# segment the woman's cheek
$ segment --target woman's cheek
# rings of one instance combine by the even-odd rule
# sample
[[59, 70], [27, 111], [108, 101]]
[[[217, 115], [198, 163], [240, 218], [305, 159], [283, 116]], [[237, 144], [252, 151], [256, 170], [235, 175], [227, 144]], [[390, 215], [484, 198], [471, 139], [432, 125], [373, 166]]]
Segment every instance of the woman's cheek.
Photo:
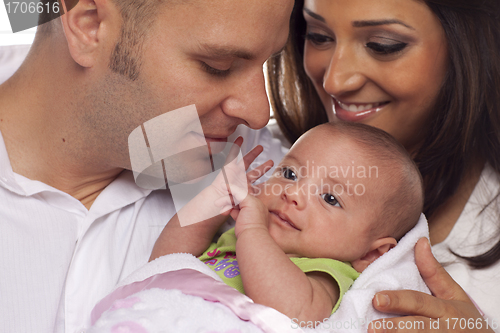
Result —
[[324, 90], [323, 85], [323, 81], [329, 64], [330, 56], [325, 52], [319, 52], [306, 44], [304, 52], [304, 68], [307, 75], [311, 80], [318, 94], [327, 113], [329, 121], [332, 121], [334, 116], [333, 112], [332, 99], [330, 95]]

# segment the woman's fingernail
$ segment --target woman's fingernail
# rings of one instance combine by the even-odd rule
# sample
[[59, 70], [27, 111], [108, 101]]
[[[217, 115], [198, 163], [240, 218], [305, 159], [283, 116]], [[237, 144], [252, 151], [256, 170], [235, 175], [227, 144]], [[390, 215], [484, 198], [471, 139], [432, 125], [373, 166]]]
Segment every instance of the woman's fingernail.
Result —
[[385, 307], [389, 305], [390, 303], [390, 299], [388, 295], [384, 294], [378, 294], [375, 296], [376, 304], [379, 307]]

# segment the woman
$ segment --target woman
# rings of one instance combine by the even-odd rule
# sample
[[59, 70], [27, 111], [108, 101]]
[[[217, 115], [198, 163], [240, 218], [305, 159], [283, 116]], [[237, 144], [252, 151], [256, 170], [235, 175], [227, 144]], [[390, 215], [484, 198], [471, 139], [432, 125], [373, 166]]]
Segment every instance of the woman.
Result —
[[[500, 240], [498, 227], [500, 203], [500, 75], [500, 6], [497, 0], [430, 0], [422, 1], [400, 0], [302, 0], [296, 2], [291, 24], [291, 38], [283, 53], [269, 61], [268, 66], [273, 105], [278, 123], [285, 135], [291, 142], [308, 129], [326, 121], [358, 121], [383, 129], [398, 139], [412, 155], [424, 177], [426, 201], [424, 211], [429, 221], [430, 239], [437, 258], [472, 298], [476, 300], [490, 322], [494, 319], [499, 320], [500, 298], [493, 281], [500, 273]], [[432, 318], [453, 318], [478, 319], [480, 315], [462, 291], [433, 260], [424, 243], [420, 241], [416, 250], [417, 262], [423, 276], [436, 297], [422, 297], [410, 292], [385, 292], [374, 299], [374, 304], [380, 311]], [[485, 322], [480, 319], [468, 329], [486, 329]], [[409, 319], [399, 317], [394, 323]]]

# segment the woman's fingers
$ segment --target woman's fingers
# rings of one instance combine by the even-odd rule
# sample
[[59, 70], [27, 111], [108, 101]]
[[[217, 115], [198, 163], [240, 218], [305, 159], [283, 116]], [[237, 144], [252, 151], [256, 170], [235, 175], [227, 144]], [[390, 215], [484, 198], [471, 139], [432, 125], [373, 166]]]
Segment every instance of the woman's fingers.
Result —
[[430, 244], [426, 238], [422, 238], [417, 243], [415, 247], [415, 260], [420, 273], [422, 277], [434, 296], [446, 300], [453, 300], [470, 301], [467, 295], [463, 290], [451, 277], [434, 257], [431, 251]]
[[[441, 317], [445, 315], [444, 311], [445, 307], [442, 300], [453, 300], [467, 302], [471, 301], [459, 285], [455, 282], [442, 266], [437, 262], [432, 253], [427, 239], [421, 238], [417, 243], [415, 247], [415, 260], [420, 273], [425, 282], [435, 297], [418, 292], [410, 291], [385, 291], [377, 293], [373, 301], [373, 305], [377, 310], [388, 313], [417, 315], [435, 318]], [[388, 302], [381, 302], [384, 300]]]
[[442, 300], [430, 295], [421, 292], [410, 290], [398, 290], [396, 291], [385, 291], [377, 293], [373, 299], [372, 304], [378, 310], [382, 312], [403, 315], [416, 315], [431, 318], [438, 318], [443, 316], [445, 307]]
[[[415, 247], [415, 260], [420, 273], [433, 295], [410, 290], [384, 291], [377, 293], [373, 299], [373, 307], [382, 312], [400, 315], [408, 315], [412, 317], [400, 317], [373, 321], [370, 325], [369, 332], [435, 332], [445, 332], [450, 331], [455, 332], [464, 331], [451, 327], [452, 319], [467, 320], [469, 332], [491, 332], [490, 328], [485, 324], [481, 315], [467, 295], [436, 260], [432, 254], [428, 240], [424, 238], [418, 241]], [[469, 323], [473, 323], [472, 328]]]

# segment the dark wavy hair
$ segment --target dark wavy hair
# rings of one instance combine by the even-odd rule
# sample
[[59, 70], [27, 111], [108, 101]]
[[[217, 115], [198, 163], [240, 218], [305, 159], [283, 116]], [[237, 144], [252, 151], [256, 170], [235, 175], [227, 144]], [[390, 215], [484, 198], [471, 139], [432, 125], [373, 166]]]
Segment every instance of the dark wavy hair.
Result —
[[[421, 149], [413, 155], [424, 180], [425, 192], [424, 214], [429, 217], [456, 192], [459, 184], [478, 158], [488, 163], [500, 176], [500, 0], [426, 0], [424, 1], [440, 20], [445, 32], [449, 57], [447, 73], [443, 87], [434, 105], [435, 117], [429, 127]], [[290, 24], [290, 37], [284, 52], [268, 61], [269, 90], [276, 120], [287, 139], [292, 143], [303, 133], [316, 125], [327, 122], [326, 112], [314, 88], [303, 67], [303, 59], [306, 24], [302, 14], [304, 0], [296, 0]], [[472, 267], [479, 268], [487, 267], [500, 260], [500, 240], [493, 248], [481, 255], [465, 258]], [[497, 200], [499, 195], [488, 205]]]

